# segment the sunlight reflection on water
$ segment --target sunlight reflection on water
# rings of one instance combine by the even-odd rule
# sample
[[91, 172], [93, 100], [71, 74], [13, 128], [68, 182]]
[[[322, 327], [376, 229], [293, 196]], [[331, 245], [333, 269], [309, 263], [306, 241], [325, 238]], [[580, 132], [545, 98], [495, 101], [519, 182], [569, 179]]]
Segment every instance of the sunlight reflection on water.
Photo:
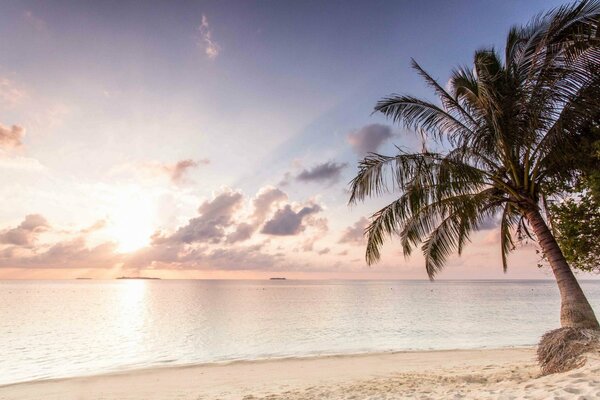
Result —
[[[548, 281], [477, 282], [367, 281], [162, 281], [121, 280], [117, 281], [0, 281], [0, 340], [3, 350], [0, 360], [0, 384], [29, 380], [89, 374], [149, 366], [209, 362], [240, 359], [391, 350], [468, 348], [532, 345], [544, 331], [558, 326], [559, 299], [555, 283]], [[600, 310], [600, 281], [582, 283], [595, 310]]]

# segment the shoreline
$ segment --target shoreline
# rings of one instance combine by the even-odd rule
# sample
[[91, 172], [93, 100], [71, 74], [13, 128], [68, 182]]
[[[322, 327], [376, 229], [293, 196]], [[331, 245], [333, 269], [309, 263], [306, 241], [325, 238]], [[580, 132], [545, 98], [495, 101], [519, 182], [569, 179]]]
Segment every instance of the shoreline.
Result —
[[215, 363], [162, 366], [111, 372], [94, 375], [20, 382], [0, 386], [0, 399], [21, 400], [79, 400], [83, 399], [154, 400], [176, 399], [205, 400], [213, 399], [226, 400], [242, 399], [247, 400], [398, 400], [408, 398], [431, 399], [550, 399], [573, 398], [588, 399], [600, 397], [600, 353], [593, 354], [582, 368], [561, 374], [542, 376], [535, 360], [535, 346], [485, 349], [407, 351], [327, 355], [254, 360], [237, 360]]
[[581, 369], [565, 373], [542, 377], [535, 361], [535, 349], [531, 347], [492, 349], [411, 351], [333, 355], [256, 360], [252, 361], [245, 360], [197, 365], [155, 367], [79, 377], [42, 380], [17, 383], [0, 386], [0, 399], [23, 400], [44, 398], [48, 400], [89, 399], [184, 399], [197, 400], [220, 399], [318, 400], [325, 399], [390, 399], [415, 398], [437, 399], [454, 398], [518, 398], [541, 399], [579, 394], [591, 398], [600, 392], [600, 359], [592, 359]]
[[248, 359], [233, 359], [201, 362], [183, 363], [174, 363], [168, 362], [152, 365], [128, 368], [119, 368], [112, 370], [101, 371], [68, 376], [44, 378], [5, 383], [0, 383], [0, 394], [3, 388], [12, 386], [79, 379], [96, 378], [134, 374], [171, 369], [181, 369], [219, 367], [223, 367], [240, 364], [258, 364], [270, 362], [300, 361], [306, 360], [356, 358], [360, 357], [423, 353], [455, 353], [475, 351], [481, 351], [524, 350], [535, 350], [536, 345], [513, 345], [515, 346], [493, 347], [458, 348], [438, 349], [417, 349], [397, 350], [367, 351], [332, 353], [310, 353], [303, 355], [279, 356], [268, 356], [260, 358]]

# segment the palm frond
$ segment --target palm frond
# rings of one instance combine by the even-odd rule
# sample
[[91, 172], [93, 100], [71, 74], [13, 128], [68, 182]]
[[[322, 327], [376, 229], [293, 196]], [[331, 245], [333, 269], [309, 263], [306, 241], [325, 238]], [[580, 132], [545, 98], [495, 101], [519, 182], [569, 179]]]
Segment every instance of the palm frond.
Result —
[[375, 110], [407, 128], [418, 130], [450, 147], [447, 151], [411, 153], [399, 149], [395, 157], [371, 154], [359, 163], [358, 173], [351, 183], [351, 205], [368, 197], [398, 192], [398, 198], [375, 213], [366, 231], [367, 241], [366, 260], [370, 264], [379, 260], [384, 242], [391, 237], [399, 237], [405, 256], [420, 246], [425, 256], [427, 272], [431, 279], [442, 269], [449, 255], [455, 251], [461, 254], [472, 233], [485, 219], [501, 214], [500, 227], [503, 270], [507, 269], [507, 256], [514, 247], [513, 233], [519, 238], [530, 237], [525, 218], [528, 209], [538, 207], [542, 192], [550, 190], [552, 180], [575, 174], [577, 164], [570, 147], [582, 135], [600, 122], [600, 0], [585, 0], [557, 8], [533, 18], [528, 25], [512, 27], [508, 34], [502, 59], [494, 49], [488, 48], [475, 52], [473, 67], [460, 67], [452, 71], [448, 90], [413, 60], [412, 66], [439, 98], [439, 104], [407, 95], [393, 94], [377, 103]]
[[456, 98], [452, 96], [412, 58], [411, 61], [411, 65], [434, 91], [440, 99], [444, 107], [445, 111], [455, 116], [456, 119], [460, 119], [464, 125], [469, 127], [471, 131], [479, 129], [479, 124], [475, 117], [470, 114], [468, 110], [463, 107], [457, 100]]
[[411, 96], [399, 95], [393, 95], [379, 101], [375, 108], [375, 112], [380, 112], [397, 123], [399, 123], [410, 129], [421, 130], [438, 138], [447, 138], [451, 141], [464, 135], [472, 134], [472, 130], [460, 120], [435, 104]]
[[422, 250], [425, 260], [425, 265], [427, 273], [430, 279], [434, 279], [435, 275], [442, 270], [449, 255], [463, 245], [468, 238], [469, 233], [471, 232], [486, 219], [495, 215], [503, 201], [476, 201], [476, 197], [470, 200], [462, 203], [463, 208], [450, 214], [438, 224], [423, 243]]

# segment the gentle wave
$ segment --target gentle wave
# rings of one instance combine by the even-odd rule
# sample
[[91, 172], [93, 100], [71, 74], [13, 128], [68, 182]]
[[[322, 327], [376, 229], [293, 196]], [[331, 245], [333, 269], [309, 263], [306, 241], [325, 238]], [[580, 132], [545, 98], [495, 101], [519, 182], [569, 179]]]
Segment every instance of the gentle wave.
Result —
[[[0, 364], [0, 384], [112, 372], [152, 367], [281, 358], [414, 350], [430, 350], [529, 346], [535, 344], [543, 332], [558, 326], [559, 298], [556, 284], [551, 281], [298, 281], [87, 281], [0, 281], [0, 341], [4, 349]], [[600, 309], [600, 281], [590, 281], [581, 283], [595, 309]]]

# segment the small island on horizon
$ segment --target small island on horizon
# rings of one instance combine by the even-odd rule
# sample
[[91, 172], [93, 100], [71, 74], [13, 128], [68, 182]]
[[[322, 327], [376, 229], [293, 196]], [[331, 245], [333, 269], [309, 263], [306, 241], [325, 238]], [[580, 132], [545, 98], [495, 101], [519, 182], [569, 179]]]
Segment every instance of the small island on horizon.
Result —
[[162, 278], [152, 277], [143, 277], [145, 276], [136, 277], [120, 276], [122, 277], [118, 277], [115, 279], [122, 280], [133, 280], [137, 279], [148, 280], [159, 280]]
[[271, 277], [270, 280], [286, 280], [286, 278], [284, 277]]

